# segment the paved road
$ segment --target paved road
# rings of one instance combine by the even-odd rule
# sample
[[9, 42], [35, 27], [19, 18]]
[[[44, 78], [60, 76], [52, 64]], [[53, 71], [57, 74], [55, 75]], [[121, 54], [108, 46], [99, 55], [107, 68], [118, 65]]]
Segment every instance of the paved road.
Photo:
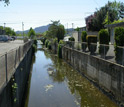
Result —
[[6, 66], [5, 57], [5, 53], [8, 52], [10, 53], [8, 53], [7, 56], [7, 65], [8, 77], [11, 77], [12, 72], [14, 68], [15, 60], [15, 52], [17, 51], [13, 51], [9, 52], [11, 50], [12, 50], [19, 47], [20, 46], [22, 46], [24, 44], [22, 40], [17, 40], [13, 41], [5, 42], [0, 42], [0, 90], [1, 88], [5, 83], [6, 79], [6, 71], [5, 64]]
[[7, 52], [20, 46], [24, 44], [23, 41], [24, 40], [16, 40], [14, 41], [4, 42], [0, 42], [0, 55], [5, 53], [6, 52]]

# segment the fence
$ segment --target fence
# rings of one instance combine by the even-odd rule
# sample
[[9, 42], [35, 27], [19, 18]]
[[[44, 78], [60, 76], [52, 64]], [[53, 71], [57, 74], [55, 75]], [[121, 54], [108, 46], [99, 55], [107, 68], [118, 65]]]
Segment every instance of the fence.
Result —
[[29, 41], [24, 44], [25, 45], [20, 46], [17, 48], [5, 53], [0, 55], [0, 89], [3, 84], [4, 86], [5, 81], [7, 82], [11, 77], [13, 74], [16, 68], [24, 57], [30, 48], [32, 44], [32, 41]]
[[77, 42], [67, 41], [64, 46], [68, 47], [69, 48], [77, 50], [83, 52], [87, 53], [87, 54], [95, 56], [101, 58], [105, 59], [118, 64], [123, 65], [124, 65], [124, 47], [116, 46], [116, 53], [115, 50], [114, 45], [109, 45], [94, 43], [88, 44], [85, 42]]

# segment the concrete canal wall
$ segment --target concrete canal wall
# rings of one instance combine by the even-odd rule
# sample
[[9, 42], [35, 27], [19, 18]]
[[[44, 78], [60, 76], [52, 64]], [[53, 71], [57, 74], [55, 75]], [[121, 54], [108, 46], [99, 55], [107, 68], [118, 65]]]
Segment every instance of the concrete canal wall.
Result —
[[124, 66], [119, 65], [115, 63], [113, 63], [103, 59], [90, 55], [89, 55], [86, 53], [75, 50], [73, 50], [67, 47], [63, 47], [62, 49], [62, 53], [63, 59], [64, 59], [75, 68], [79, 71], [84, 74], [90, 79], [98, 84], [99, 84], [99, 86], [107, 91], [112, 94], [118, 100], [124, 102]]
[[27, 82], [29, 75], [31, 66], [32, 58], [32, 48], [30, 48], [27, 53], [26, 53], [24, 57], [16, 69], [15, 73], [13, 75], [10, 80], [9, 80], [7, 84], [4, 88], [0, 94], [0, 107], [21, 107], [21, 104], [23, 99], [22, 99], [24, 94], [25, 88], [27, 84]]

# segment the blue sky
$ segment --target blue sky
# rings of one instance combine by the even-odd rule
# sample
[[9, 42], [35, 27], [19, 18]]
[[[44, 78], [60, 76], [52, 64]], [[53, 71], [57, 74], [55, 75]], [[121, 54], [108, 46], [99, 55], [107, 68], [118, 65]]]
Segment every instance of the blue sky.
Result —
[[[7, 26], [11, 27], [16, 30], [22, 30], [22, 24], [20, 23], [24, 22], [24, 29], [26, 30], [30, 28], [31, 27], [35, 28], [36, 27], [49, 24], [50, 22], [50, 20], [60, 20], [63, 25], [67, 28], [67, 22], [70, 29], [72, 27], [72, 23], [74, 23], [74, 27], [76, 28], [77, 26], [80, 27], [85, 26], [85, 22], [84, 18], [89, 15], [93, 13], [96, 9], [97, 8], [99, 9], [100, 7], [105, 5], [108, 1], [109, 0], [60, 0], [62, 1], [58, 0], [10, 0], [10, 5], [5, 7], [3, 2], [0, 2], [0, 25], [3, 25], [3, 23], [6, 23], [6, 27]], [[115, 1], [120, 1], [122, 2], [124, 0], [117, 0]], [[115, 0], [111, 0], [109, 1], [113, 1]]]

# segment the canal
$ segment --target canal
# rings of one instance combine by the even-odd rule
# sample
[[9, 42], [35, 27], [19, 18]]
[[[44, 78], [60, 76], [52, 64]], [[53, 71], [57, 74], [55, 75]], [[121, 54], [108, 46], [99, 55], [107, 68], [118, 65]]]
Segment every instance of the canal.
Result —
[[25, 107], [117, 107], [117, 105], [113, 102], [106, 96], [101, 92], [85, 78], [83, 77], [76, 71], [65, 62], [62, 60], [57, 58], [57, 56], [48, 52], [38, 49], [41, 48], [43, 46], [39, 45], [38, 44], [38, 48], [37, 52], [36, 52], [32, 62], [32, 66], [31, 73], [29, 78], [28, 85], [25, 97], [24, 106]]

